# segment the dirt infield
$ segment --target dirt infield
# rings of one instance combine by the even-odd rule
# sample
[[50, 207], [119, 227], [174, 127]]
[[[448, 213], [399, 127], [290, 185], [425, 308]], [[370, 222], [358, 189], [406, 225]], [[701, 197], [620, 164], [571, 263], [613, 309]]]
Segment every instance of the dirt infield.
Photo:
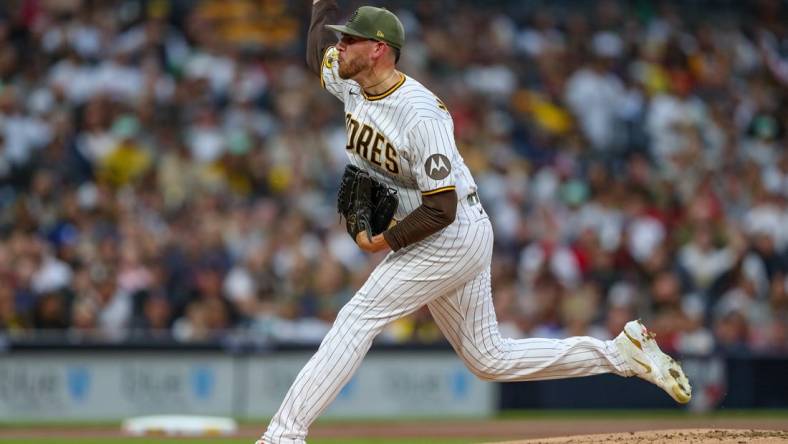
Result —
[[[667, 442], [722, 443], [755, 442], [748, 438], [728, 441], [712, 440], [726, 433], [733, 437], [739, 434], [773, 433], [770, 437], [777, 440], [761, 442], [788, 442], [788, 418], [690, 418], [624, 419], [597, 418], [567, 419], [554, 418], [544, 419], [518, 419], [452, 422], [438, 422], [346, 424], [334, 424], [316, 425], [310, 436], [317, 438], [365, 437], [376, 438], [402, 437], [425, 438], [467, 438], [474, 442], [523, 442], [531, 444], [539, 442], [564, 443], [639, 442], [644, 444]], [[685, 433], [687, 441], [679, 441], [685, 437], [678, 433]]]
[[[577, 443], [581, 444], [611, 442], [619, 442], [651, 444], [670, 442], [691, 443], [765, 443], [788, 442], [788, 417], [782, 418], [695, 417], [691, 416], [675, 418], [563, 418], [532, 418], [450, 421], [407, 421], [326, 422], [314, 425], [310, 434], [310, 438], [421, 438], [428, 442], [429, 438], [460, 438], [470, 443], [492, 442], [521, 443]], [[0, 438], [38, 438], [56, 436], [60, 437], [109, 438], [122, 436], [118, 427], [99, 426], [87, 427], [62, 426], [58, 427], [16, 427], [0, 426]], [[264, 429], [263, 423], [259, 425], [244, 425], [236, 436], [242, 438], [257, 437]]]
[[593, 444], [616, 443], [651, 444], [691, 443], [704, 444], [736, 444], [745, 443], [764, 444], [783, 443], [788, 442], [788, 431], [758, 430], [712, 429], [680, 429], [674, 430], [635, 432], [591, 435], [579, 435], [575, 436], [544, 439], [511, 441], [495, 444]]

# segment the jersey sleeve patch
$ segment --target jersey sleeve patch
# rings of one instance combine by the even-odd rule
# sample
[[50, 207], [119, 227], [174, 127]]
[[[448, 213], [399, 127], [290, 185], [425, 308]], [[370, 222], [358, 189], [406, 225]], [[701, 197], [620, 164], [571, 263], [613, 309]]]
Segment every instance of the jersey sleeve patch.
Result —
[[434, 180], [444, 180], [451, 172], [451, 163], [445, 155], [437, 153], [428, 157], [424, 165], [425, 172], [427, 176]]
[[322, 64], [323, 68], [320, 77], [321, 88], [326, 89], [326, 84], [325, 77], [329, 75], [333, 75], [334, 70], [333, 69], [335, 61], [337, 51], [335, 47], [331, 46], [324, 51]]
[[439, 119], [425, 118], [418, 122], [409, 133], [409, 146], [412, 158], [412, 171], [420, 190], [427, 192], [434, 190], [456, 185], [455, 177], [457, 165], [453, 160], [456, 155], [456, 148], [450, 119]]
[[334, 53], [331, 51], [335, 51], [335, 47], [328, 47], [324, 53], [323, 59], [323, 63], [326, 68], [331, 69], [333, 68], [333, 59], [332, 57], [328, 57], [329, 53]]

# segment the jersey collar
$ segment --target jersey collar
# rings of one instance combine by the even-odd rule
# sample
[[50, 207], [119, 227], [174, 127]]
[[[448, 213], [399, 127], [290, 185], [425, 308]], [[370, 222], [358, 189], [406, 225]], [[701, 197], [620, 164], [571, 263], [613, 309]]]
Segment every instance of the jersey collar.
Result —
[[406, 78], [404, 74], [400, 73], [401, 78], [397, 83], [383, 93], [376, 95], [371, 95], [373, 96], [367, 95], [361, 88], [361, 92], [365, 99], [369, 101], [373, 101], [380, 100], [390, 95], [402, 86], [405, 82]]

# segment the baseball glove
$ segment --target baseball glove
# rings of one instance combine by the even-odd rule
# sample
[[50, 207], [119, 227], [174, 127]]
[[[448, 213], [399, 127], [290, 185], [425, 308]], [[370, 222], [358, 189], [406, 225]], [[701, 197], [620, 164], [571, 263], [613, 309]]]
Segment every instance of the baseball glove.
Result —
[[363, 231], [367, 233], [368, 239], [388, 229], [398, 205], [398, 200], [396, 190], [392, 189], [377, 181], [366, 172], [353, 165], [348, 164], [345, 169], [339, 188], [337, 205], [338, 211], [345, 219], [348, 233], [355, 241], [358, 233]]

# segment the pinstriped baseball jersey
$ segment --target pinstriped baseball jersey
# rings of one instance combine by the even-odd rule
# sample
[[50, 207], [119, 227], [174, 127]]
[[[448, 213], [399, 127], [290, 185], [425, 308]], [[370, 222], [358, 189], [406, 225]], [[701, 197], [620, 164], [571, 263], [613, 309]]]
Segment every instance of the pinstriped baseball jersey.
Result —
[[421, 204], [421, 196], [455, 189], [460, 200], [476, 191], [476, 185], [458, 150], [454, 141], [452, 118], [442, 101], [419, 82], [401, 73], [396, 74], [402, 77], [391, 89], [377, 96], [367, 96], [356, 81], [341, 79], [338, 73], [338, 50], [334, 47], [329, 47], [324, 56], [321, 77], [321, 85], [344, 103], [348, 140], [346, 151], [351, 163], [370, 172], [372, 176], [398, 191], [400, 202], [395, 218], [400, 220]]
[[309, 426], [330, 404], [359, 367], [373, 340], [389, 323], [412, 313], [426, 305], [451, 345], [472, 372], [484, 380], [521, 381], [573, 377], [613, 372], [624, 376], [633, 374], [613, 342], [584, 337], [561, 339], [504, 339], [499, 332], [491, 295], [490, 268], [493, 245], [492, 225], [479, 200], [473, 196], [476, 186], [454, 144], [452, 119], [439, 99], [417, 81], [399, 73], [400, 79], [391, 89], [377, 96], [368, 97], [355, 81], [341, 80], [338, 74], [337, 50], [330, 46], [325, 54], [320, 68], [322, 86], [344, 102], [348, 137], [346, 150], [350, 161], [400, 192], [400, 206], [397, 217], [402, 218], [419, 206], [423, 195], [455, 188], [459, 198], [454, 221], [443, 229], [387, 255], [354, 296], [341, 310], [318, 350], [299, 373], [258, 444], [305, 444]]

